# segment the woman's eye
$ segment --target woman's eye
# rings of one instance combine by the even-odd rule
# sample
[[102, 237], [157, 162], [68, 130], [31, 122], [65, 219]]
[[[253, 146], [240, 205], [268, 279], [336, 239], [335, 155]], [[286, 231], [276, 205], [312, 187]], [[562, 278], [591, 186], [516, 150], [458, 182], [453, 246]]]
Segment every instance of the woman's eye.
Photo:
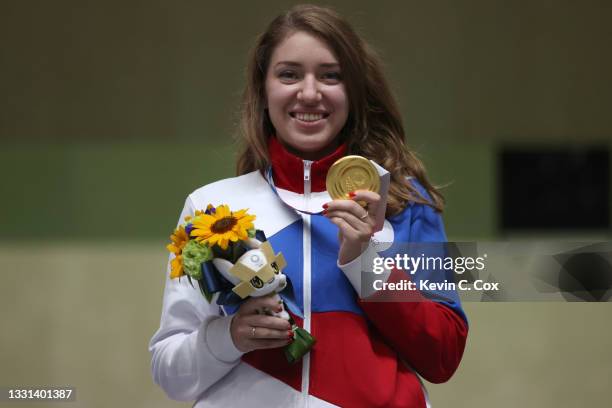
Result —
[[296, 72], [292, 71], [282, 71], [278, 74], [279, 78], [280, 78], [284, 80], [294, 80], [298, 78]]
[[341, 76], [340, 72], [326, 72], [323, 76], [324, 79], [330, 81], [341, 81]]

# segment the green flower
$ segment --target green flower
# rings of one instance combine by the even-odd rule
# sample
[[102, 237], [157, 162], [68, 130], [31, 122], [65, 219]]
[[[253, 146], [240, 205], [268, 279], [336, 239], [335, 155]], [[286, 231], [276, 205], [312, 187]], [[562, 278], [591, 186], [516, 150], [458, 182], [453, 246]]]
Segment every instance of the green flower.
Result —
[[202, 279], [201, 263], [211, 260], [213, 257], [212, 251], [205, 245], [194, 240], [190, 240], [184, 247], [182, 251], [183, 268], [185, 273], [196, 280]]

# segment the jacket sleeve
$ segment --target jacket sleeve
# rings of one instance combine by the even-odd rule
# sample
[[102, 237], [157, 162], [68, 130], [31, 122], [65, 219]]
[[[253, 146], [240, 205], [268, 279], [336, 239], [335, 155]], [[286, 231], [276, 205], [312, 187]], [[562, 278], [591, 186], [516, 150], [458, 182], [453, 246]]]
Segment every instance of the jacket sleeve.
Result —
[[[171, 280], [168, 261], [160, 326], [150, 341], [149, 350], [152, 356], [152, 375], [154, 380], [166, 393], [172, 399], [183, 401], [193, 401], [240, 362], [241, 352], [235, 348], [229, 330], [232, 316], [221, 316], [219, 308], [215, 302], [209, 304], [200, 292], [195, 281], [193, 288], [186, 277]], [[195, 212], [190, 198], [188, 198], [178, 223], [183, 222], [184, 217]]]
[[[370, 320], [386, 341], [398, 354], [404, 360], [424, 378], [433, 384], [447, 381], [457, 369], [462, 357], [467, 338], [468, 328], [466, 320], [457, 298], [455, 303], [433, 301], [425, 295], [416, 291], [394, 301], [376, 301], [376, 296], [383, 293], [376, 293], [366, 300], [360, 299], [359, 304]], [[410, 222], [410, 242], [446, 242], [441, 216], [428, 206], [415, 203], [412, 207], [412, 217], [405, 222]], [[345, 265], [339, 265], [358, 292], [364, 296], [361, 286], [361, 265], [369, 264], [363, 261], [364, 256], [372, 257], [377, 255], [370, 246], [359, 258]], [[392, 270], [383, 276], [389, 282], [395, 282], [408, 277], [404, 272]]]

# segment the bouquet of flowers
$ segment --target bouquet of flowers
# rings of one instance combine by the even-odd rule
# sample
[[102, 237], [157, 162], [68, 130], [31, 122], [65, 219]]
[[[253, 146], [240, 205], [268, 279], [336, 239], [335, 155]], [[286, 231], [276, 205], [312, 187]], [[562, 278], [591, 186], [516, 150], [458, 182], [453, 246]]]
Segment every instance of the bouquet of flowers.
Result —
[[[167, 248], [175, 256], [171, 261], [171, 278], [179, 278], [186, 276], [190, 283], [197, 282], [201, 292], [209, 303], [213, 301], [213, 297], [217, 294], [216, 303], [220, 305], [234, 305], [240, 303], [250, 296], [257, 297], [292, 289], [281, 270], [287, 265], [282, 253], [275, 254], [263, 231], [255, 229], [253, 222], [257, 216], [248, 214], [246, 208], [233, 213], [226, 204], [213, 207], [210, 203], [205, 210], [197, 210], [194, 216], [187, 216], [182, 224], [175, 229]], [[283, 307], [281, 313], [265, 312], [285, 319], [291, 323], [294, 340], [284, 348], [285, 354], [288, 361], [292, 363], [298, 360], [311, 349], [316, 340], [305, 330], [297, 326]]]

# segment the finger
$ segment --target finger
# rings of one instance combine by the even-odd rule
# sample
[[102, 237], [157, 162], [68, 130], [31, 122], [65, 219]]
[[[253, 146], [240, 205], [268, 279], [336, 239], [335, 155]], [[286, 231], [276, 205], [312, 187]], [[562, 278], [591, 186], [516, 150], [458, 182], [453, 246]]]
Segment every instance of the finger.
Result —
[[351, 213], [358, 218], [363, 219], [369, 214], [375, 214], [377, 209], [380, 198], [379, 194], [367, 191], [362, 192], [367, 195], [369, 200], [367, 203], [366, 208], [362, 207], [357, 201], [362, 201], [358, 199], [359, 195], [355, 195], [355, 198], [348, 200], [334, 200], [325, 204], [323, 207], [325, 208], [327, 213], [334, 211], [346, 211]]
[[362, 229], [361, 228], [357, 228], [342, 217], [334, 217], [335, 222], [333, 221], [341, 230], [342, 238], [351, 242], [359, 242], [366, 243], [371, 239], [373, 230], [371, 226], [367, 225]]
[[343, 239], [347, 239], [350, 241], [355, 241], [359, 240], [360, 233], [356, 230], [348, 223], [343, 219], [339, 217], [334, 217], [329, 220], [339, 228], [342, 235]]
[[261, 313], [265, 312], [265, 310], [273, 311], [274, 312], [278, 312], [282, 310], [281, 306], [282, 302], [279, 297], [273, 294], [268, 296], [250, 298], [242, 304], [237, 313], [241, 315], [247, 315]]
[[337, 199], [329, 202], [323, 205], [323, 208], [328, 211], [335, 211], [339, 210], [353, 212], [356, 214], [363, 214], [363, 208], [355, 201], [351, 199]]
[[367, 209], [363, 208], [356, 203], [349, 200], [335, 200], [338, 201], [343, 201], [342, 203], [338, 202], [331, 203], [321, 214], [329, 218], [335, 217], [339, 217], [343, 218], [357, 228], [360, 223], [367, 223], [372, 222]]
[[252, 341], [251, 345], [251, 349], [269, 349], [283, 347], [290, 343], [292, 340], [288, 339], [284, 340], [268, 339], [260, 339]]
[[249, 338], [254, 340], [261, 339], [268, 339], [285, 340], [293, 338], [293, 332], [290, 330], [279, 330], [271, 329], [263, 327], [254, 327], [255, 331], [253, 328], [250, 329]]
[[354, 229], [362, 234], [371, 235], [372, 231], [373, 223], [372, 219], [366, 212], [363, 217], [356, 217], [353, 213], [344, 211], [328, 211], [325, 215], [329, 218], [341, 218], [346, 222]]
[[379, 202], [381, 198], [378, 193], [367, 190], [357, 190], [349, 194], [351, 199], [357, 201], [365, 201], [368, 205], [369, 208], [373, 208], [373, 205], [377, 207]]
[[286, 331], [291, 328], [291, 324], [287, 320], [277, 317], [273, 316], [261, 315], [249, 315], [245, 316], [241, 319], [246, 325], [254, 327], [259, 327]]

